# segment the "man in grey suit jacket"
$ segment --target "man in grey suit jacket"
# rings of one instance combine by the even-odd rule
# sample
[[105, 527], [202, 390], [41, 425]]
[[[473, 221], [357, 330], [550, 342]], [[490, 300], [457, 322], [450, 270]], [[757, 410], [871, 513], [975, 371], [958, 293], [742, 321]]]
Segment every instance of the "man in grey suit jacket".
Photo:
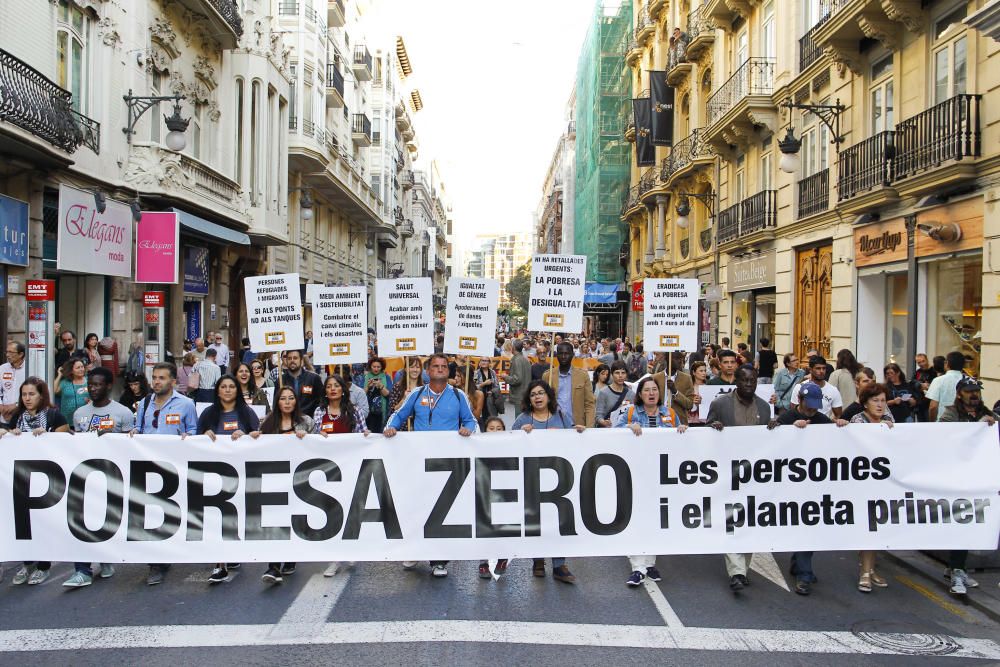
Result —
[[[735, 371], [735, 391], [717, 397], [711, 404], [706, 422], [713, 428], [720, 431], [727, 427], [733, 427], [757, 425], [767, 425], [770, 420], [770, 405], [755, 394], [757, 383], [757, 371], [748, 366], [741, 366]], [[730, 579], [730, 588], [734, 593], [741, 590], [748, 584], [747, 572], [752, 556], [749, 552], [744, 554], [725, 554], [726, 571]]]
[[521, 413], [523, 400], [528, 386], [532, 379], [532, 372], [530, 363], [523, 353], [524, 342], [520, 339], [515, 339], [512, 344], [513, 350], [510, 372], [502, 377], [509, 386], [509, 395], [515, 410], [515, 417]]

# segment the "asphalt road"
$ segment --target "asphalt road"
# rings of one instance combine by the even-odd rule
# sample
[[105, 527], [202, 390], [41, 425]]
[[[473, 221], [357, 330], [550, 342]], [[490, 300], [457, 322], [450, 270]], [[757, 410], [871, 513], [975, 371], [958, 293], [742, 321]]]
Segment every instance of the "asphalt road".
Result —
[[817, 553], [814, 563], [820, 580], [809, 598], [792, 593], [787, 554], [760, 554], [751, 573], [751, 586], [736, 596], [729, 589], [721, 556], [667, 556], [658, 559], [664, 582], [631, 589], [624, 585], [630, 570], [626, 558], [569, 559], [576, 586], [531, 576], [531, 561], [515, 561], [500, 581], [479, 580], [474, 562], [452, 563], [447, 579], [432, 579], [426, 564], [409, 573], [395, 563], [361, 563], [324, 578], [325, 563], [303, 564], [283, 585], [270, 587], [261, 583], [262, 564], [247, 563], [225, 584], [211, 587], [205, 583], [210, 566], [174, 565], [162, 586], [146, 587], [144, 565], [120, 566], [115, 577], [75, 591], [60, 585], [72, 572], [72, 564], [57, 563], [49, 580], [40, 586], [11, 586], [12, 562], [0, 587], [0, 665], [222, 665], [329, 664], [650, 665], [853, 665], [1000, 664], [1000, 625], [949, 596], [943, 581], [931, 583], [882, 559], [878, 568], [891, 586], [866, 595], [855, 590], [857, 562], [854, 552]]

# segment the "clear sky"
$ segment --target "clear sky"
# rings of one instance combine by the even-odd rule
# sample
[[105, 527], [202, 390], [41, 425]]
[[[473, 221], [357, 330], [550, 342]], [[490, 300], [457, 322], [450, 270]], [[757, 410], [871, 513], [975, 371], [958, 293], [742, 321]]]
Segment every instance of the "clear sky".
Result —
[[414, 117], [422, 161], [438, 160], [454, 211], [459, 253], [470, 247], [476, 234], [507, 233], [529, 230], [551, 156], [565, 127], [566, 105], [574, 84], [578, 56], [595, 5], [593, 0], [508, 0], [499, 3], [480, 0], [375, 0], [369, 26], [379, 25], [403, 36], [413, 69], [411, 83], [420, 89], [425, 108]]

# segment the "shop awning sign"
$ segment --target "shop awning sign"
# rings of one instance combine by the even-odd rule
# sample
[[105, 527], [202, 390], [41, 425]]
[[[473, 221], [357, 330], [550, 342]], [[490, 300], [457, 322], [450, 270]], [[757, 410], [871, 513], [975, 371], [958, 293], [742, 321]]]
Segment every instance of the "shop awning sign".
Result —
[[28, 203], [2, 195], [0, 195], [0, 234], [2, 234], [2, 244], [0, 244], [0, 263], [22, 266], [28, 266], [28, 252], [29, 208]]
[[73, 188], [63, 184], [59, 191], [57, 251], [57, 269], [88, 274], [100, 274], [130, 278], [132, 274], [132, 212], [126, 204], [107, 199], [104, 213], [98, 211], [94, 193]]
[[179, 224], [177, 214], [173, 212], [144, 212], [137, 226], [136, 253], [136, 283], [155, 283], [176, 284], [178, 280], [178, 272]]

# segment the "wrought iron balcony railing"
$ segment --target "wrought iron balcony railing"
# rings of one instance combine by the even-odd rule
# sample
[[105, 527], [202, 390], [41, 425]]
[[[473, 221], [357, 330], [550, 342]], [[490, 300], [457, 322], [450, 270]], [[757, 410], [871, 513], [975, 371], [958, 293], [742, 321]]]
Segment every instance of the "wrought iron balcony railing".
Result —
[[640, 202], [639, 185], [635, 185], [630, 188], [622, 205], [621, 213], [624, 215], [628, 211], [638, 206]]
[[716, 122], [742, 100], [748, 96], [763, 95], [771, 96], [773, 89], [775, 62], [773, 58], [749, 58], [709, 99], [707, 107], [709, 124]]
[[715, 153], [710, 144], [704, 140], [701, 129], [694, 129], [692, 133], [674, 145], [669, 156], [662, 161], [660, 181], [667, 182], [673, 174], [689, 165], [694, 160], [714, 157]]
[[650, 167], [643, 172], [640, 179], [639, 188], [639, 193], [640, 197], [651, 190], [656, 186], [657, 176], [655, 167]]
[[341, 73], [338, 66], [334, 63], [328, 63], [327, 68], [326, 87], [335, 89], [343, 100], [345, 85], [345, 79], [343, 73]]
[[980, 95], [962, 94], [951, 98], [899, 123], [896, 128], [896, 140], [895, 179], [904, 178], [938, 166], [947, 161], [981, 156]]
[[709, 16], [705, 15], [703, 11], [703, 5], [699, 5], [688, 14], [687, 23], [687, 34], [689, 41], [694, 39], [704, 32], [708, 32], [714, 30], [714, 24]]
[[859, 193], [883, 186], [887, 186], [895, 179], [895, 166], [896, 148], [894, 131], [883, 131], [841, 151], [839, 160], [838, 193], [841, 201], [851, 198]]
[[777, 221], [777, 207], [776, 200], [777, 190], [764, 190], [720, 212], [717, 218], [717, 243], [721, 245], [748, 236], [766, 229], [776, 227]]
[[371, 121], [366, 114], [356, 114], [353, 114], [352, 131], [355, 134], [361, 134], [365, 135], [370, 139], [372, 135]]
[[354, 66], [361, 66], [366, 67], [370, 72], [372, 69], [372, 57], [370, 52], [366, 46], [362, 45], [356, 45], [354, 49], [353, 60]]
[[218, 12], [229, 25], [237, 36], [242, 36], [243, 32], [243, 21], [236, 0], [207, 0]]
[[100, 143], [100, 123], [72, 110], [72, 94], [54, 83], [37, 70], [4, 50], [0, 48], [0, 121], [10, 123], [69, 153], [73, 153], [80, 145], [86, 145], [98, 154]]
[[803, 218], [827, 210], [829, 206], [829, 169], [825, 169], [798, 181], [798, 217]]
[[286, 0], [280, 0], [278, 4], [278, 11], [279, 15], [296, 16], [299, 12], [299, 3], [297, 2]]
[[405, 220], [404, 222], [400, 223], [398, 227], [400, 235], [404, 238], [408, 238], [413, 236], [415, 232], [413, 222], [409, 220]]
[[822, 56], [822, 51], [816, 43], [814, 39], [815, 32], [824, 22], [820, 22], [806, 33], [799, 41], [799, 71], [801, 72], [805, 70]]

